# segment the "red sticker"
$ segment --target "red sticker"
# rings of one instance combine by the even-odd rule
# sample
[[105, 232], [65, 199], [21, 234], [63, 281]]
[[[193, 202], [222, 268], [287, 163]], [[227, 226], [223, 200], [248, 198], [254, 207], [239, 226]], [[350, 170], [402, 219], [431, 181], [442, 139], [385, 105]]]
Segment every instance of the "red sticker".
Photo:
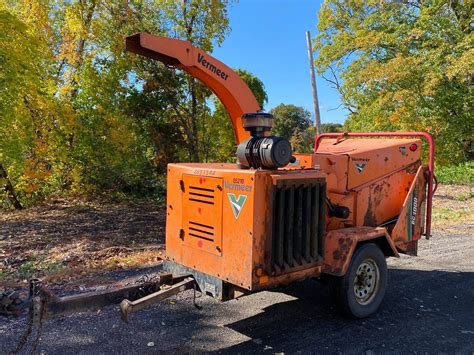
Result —
[[200, 240], [199, 239], [197, 244], [199, 248], [202, 248], [203, 244], [204, 243]]

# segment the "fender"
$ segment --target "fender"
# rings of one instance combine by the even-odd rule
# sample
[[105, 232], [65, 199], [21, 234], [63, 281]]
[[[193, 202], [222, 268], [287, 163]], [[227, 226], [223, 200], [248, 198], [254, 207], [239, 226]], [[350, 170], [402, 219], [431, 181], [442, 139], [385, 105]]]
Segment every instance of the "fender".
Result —
[[354, 252], [358, 243], [373, 241], [381, 248], [385, 255], [399, 257], [397, 250], [386, 229], [381, 227], [363, 227], [357, 227], [347, 228], [329, 231], [325, 237], [324, 248], [324, 260], [323, 273], [330, 274], [336, 276], [343, 276], [346, 272]]

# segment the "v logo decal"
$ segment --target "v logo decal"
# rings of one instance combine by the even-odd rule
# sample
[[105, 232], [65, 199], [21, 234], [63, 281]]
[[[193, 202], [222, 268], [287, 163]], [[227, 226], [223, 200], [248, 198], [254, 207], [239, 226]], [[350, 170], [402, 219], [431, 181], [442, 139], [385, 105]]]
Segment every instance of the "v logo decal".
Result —
[[239, 195], [237, 199], [236, 195], [233, 193], [227, 193], [232, 209], [234, 215], [236, 219], [238, 218], [247, 198], [247, 195]]
[[364, 163], [354, 163], [354, 164], [356, 168], [359, 173], [363, 173], [362, 172], [366, 166], [366, 162], [362, 162]]

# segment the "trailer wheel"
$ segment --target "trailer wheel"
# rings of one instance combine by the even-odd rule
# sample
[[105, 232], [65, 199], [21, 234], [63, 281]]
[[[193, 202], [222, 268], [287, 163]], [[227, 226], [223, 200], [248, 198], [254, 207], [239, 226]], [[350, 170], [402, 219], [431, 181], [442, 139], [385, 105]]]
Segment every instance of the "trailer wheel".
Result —
[[386, 290], [388, 274], [387, 273], [387, 266], [384, 254], [376, 244], [371, 243], [364, 244], [357, 248], [352, 257], [352, 259], [345, 275], [335, 279], [334, 292], [339, 305], [344, 313], [353, 318], [364, 318], [369, 316], [376, 312], [383, 300]]

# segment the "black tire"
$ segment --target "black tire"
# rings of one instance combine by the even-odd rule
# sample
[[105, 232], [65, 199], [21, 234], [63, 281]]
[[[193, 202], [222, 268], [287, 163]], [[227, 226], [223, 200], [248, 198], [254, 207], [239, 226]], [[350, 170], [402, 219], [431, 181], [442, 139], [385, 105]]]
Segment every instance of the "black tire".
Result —
[[384, 254], [375, 243], [364, 244], [357, 248], [353, 255], [345, 276], [333, 278], [333, 283], [332, 288], [338, 305], [345, 314], [352, 318], [365, 318], [370, 316], [377, 311], [383, 300], [386, 290], [388, 278], [387, 266]]

